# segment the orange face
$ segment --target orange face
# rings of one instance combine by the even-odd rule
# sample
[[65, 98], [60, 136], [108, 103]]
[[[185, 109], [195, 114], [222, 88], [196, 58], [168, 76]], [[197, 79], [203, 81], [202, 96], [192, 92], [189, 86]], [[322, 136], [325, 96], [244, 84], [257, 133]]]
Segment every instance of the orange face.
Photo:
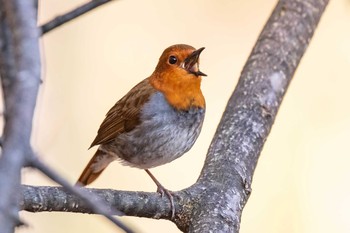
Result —
[[150, 78], [150, 82], [154, 88], [162, 92], [170, 104], [177, 109], [186, 110], [192, 107], [196, 107], [205, 108], [205, 101], [200, 88], [201, 80], [201, 76], [207, 76], [199, 70], [199, 56], [204, 48], [196, 50], [192, 47], [188, 45], [175, 45], [166, 49], [161, 56], [158, 64], [154, 72]]

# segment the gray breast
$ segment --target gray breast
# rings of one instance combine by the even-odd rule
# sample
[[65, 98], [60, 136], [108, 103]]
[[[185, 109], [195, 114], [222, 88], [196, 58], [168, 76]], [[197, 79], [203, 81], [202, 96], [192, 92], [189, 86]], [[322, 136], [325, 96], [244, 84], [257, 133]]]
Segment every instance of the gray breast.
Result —
[[201, 108], [192, 108], [187, 111], [176, 111], [173, 107], [169, 105], [162, 93], [158, 92], [151, 97], [151, 99], [145, 105], [141, 113], [141, 124], [131, 131], [117, 137], [113, 144], [113, 151], [115, 151], [115, 155], [119, 157], [124, 163], [128, 165], [145, 169], [158, 166], [169, 162], [181, 156], [191, 148], [196, 140], [200, 132], [205, 114], [205, 110]]

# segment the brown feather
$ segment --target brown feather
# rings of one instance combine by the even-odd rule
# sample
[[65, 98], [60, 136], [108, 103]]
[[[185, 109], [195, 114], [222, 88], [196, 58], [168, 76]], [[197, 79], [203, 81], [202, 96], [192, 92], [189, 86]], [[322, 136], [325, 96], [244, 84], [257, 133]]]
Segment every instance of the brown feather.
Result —
[[[155, 70], [151, 76], [142, 81], [133, 88], [109, 110], [99, 129], [96, 137], [89, 148], [99, 144], [99, 148], [84, 170], [79, 179], [77, 184], [84, 185], [89, 184], [95, 180], [111, 162], [118, 158], [124, 159], [128, 163], [128, 156], [136, 159], [136, 163], [130, 163], [131, 165], [146, 168], [163, 164], [173, 160], [180, 156], [192, 146], [200, 131], [204, 115], [205, 101], [200, 88], [201, 80], [201, 75], [199, 75], [199, 64], [198, 57], [203, 48], [197, 51], [197, 55], [195, 54], [196, 50], [191, 46], [185, 45], [175, 45], [166, 49], [161, 56], [158, 64]], [[130, 155], [122, 150], [117, 153], [113, 147], [117, 143], [130, 143], [132, 144], [129, 148], [134, 146], [133, 142], [126, 140], [119, 140], [119, 135], [128, 132], [132, 135], [134, 129], [139, 125], [146, 137], [148, 126], [142, 128], [141, 121], [141, 113], [145, 104], [155, 92], [161, 92], [164, 96], [168, 104], [176, 110], [202, 109], [197, 117], [192, 120], [196, 121], [195, 127], [192, 121], [188, 123], [193, 127], [183, 130], [188, 130], [192, 136], [187, 135], [189, 140], [185, 139], [184, 143], [178, 143], [179, 146], [171, 147], [171, 143], [168, 143], [170, 149], [166, 149], [166, 155], [162, 158], [156, 155], [163, 156], [164, 151], [160, 150], [158, 144], [151, 145], [151, 153], [157, 154], [151, 158], [145, 151], [146, 158], [137, 158], [140, 154]], [[173, 55], [177, 59], [175, 64], [169, 60]], [[136, 143], [137, 146], [145, 147], [145, 143]], [[159, 119], [155, 118], [154, 122], [156, 126]], [[178, 131], [178, 127], [171, 125]], [[176, 135], [183, 135], [180, 131]], [[153, 134], [158, 132], [155, 128]], [[153, 143], [152, 138], [148, 141]], [[158, 127], [163, 127], [163, 123]], [[154, 160], [159, 158], [159, 162]], [[168, 154], [170, 150], [173, 153]], [[172, 140], [171, 136], [168, 140]], [[189, 61], [193, 63], [186, 63]]]
[[121, 99], [110, 109], [100, 127], [97, 135], [90, 147], [90, 148], [96, 145], [103, 144], [107, 143], [116, 138], [119, 134], [130, 131], [136, 127], [140, 122], [140, 112], [144, 103], [148, 100], [151, 95], [156, 92], [149, 82], [149, 77], [139, 83], [133, 88]]
[[96, 179], [99, 177], [99, 176], [104, 170], [108, 165], [110, 163], [105, 163], [104, 168], [103, 168], [97, 172], [94, 171], [94, 165], [100, 161], [102, 156], [108, 156], [101, 151], [99, 150], [98, 149], [87, 165], [80, 176], [76, 184], [77, 185], [85, 186], [91, 183]]

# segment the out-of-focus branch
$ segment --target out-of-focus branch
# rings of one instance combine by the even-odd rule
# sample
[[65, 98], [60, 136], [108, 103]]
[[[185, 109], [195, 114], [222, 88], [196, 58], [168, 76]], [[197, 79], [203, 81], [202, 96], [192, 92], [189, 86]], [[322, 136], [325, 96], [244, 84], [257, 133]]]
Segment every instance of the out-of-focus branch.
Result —
[[30, 143], [30, 139], [32, 127], [32, 121], [40, 79], [40, 73], [41, 69], [39, 47], [38, 43], [39, 35], [36, 24], [36, 10], [34, 7], [34, 1], [30, 1], [12, 0], [13, 1], [2, 0], [0, 9], [1, 13], [1, 30], [0, 38], [1, 42], [0, 61], [0, 72], [4, 96], [5, 114], [4, 113], [5, 122], [2, 140], [2, 153], [0, 159], [0, 224], [2, 233], [9, 233], [14, 231], [15, 226], [20, 223], [18, 216], [20, 193], [20, 178], [21, 168], [27, 164], [27, 155], [31, 150]]
[[[258, 40], [243, 70], [239, 81], [234, 92], [229, 101], [211, 145], [201, 174], [196, 184], [184, 190], [175, 193], [176, 215], [174, 221], [180, 229], [186, 232], [239, 232], [241, 214], [250, 194], [253, 174], [264, 143], [270, 131], [285, 92], [314, 32], [322, 14], [329, 0], [280, 0], [260, 35]], [[163, 200], [151, 193], [126, 192], [107, 190], [88, 190], [102, 196], [106, 201], [128, 215], [150, 217], [154, 217], [157, 211], [159, 218], [169, 218], [170, 209]], [[66, 198], [80, 204], [79, 200], [59, 188], [23, 186], [23, 193], [24, 198], [21, 207], [26, 210], [33, 211], [46, 211], [52, 204], [56, 211], [85, 212], [91, 213], [90, 209], [65, 206]], [[64, 197], [53, 205], [52, 193]], [[148, 211], [148, 207], [152, 213], [148, 215], [142, 209]], [[39, 202], [32, 203], [40, 195]], [[160, 206], [157, 210], [156, 205], [158, 201]], [[34, 206], [39, 204], [40, 208]]]
[[73, 10], [63, 15], [59, 16], [58, 16], [52, 20], [40, 26], [41, 32], [41, 34], [44, 34], [62, 25], [63, 24], [68, 22], [100, 6], [104, 4], [113, 1], [111, 0], [93, 0], [81, 6], [80, 6]]

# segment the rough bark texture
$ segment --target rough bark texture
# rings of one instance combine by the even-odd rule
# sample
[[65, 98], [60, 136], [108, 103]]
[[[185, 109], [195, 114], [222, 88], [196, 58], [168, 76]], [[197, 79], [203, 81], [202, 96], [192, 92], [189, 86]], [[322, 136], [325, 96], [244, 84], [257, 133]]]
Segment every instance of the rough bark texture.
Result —
[[[242, 211], [250, 195], [252, 178], [263, 145], [270, 131], [283, 97], [298, 65], [304, 53], [327, 4], [329, 0], [280, 0], [262, 32], [243, 70], [235, 90], [228, 103], [216, 133], [209, 149], [205, 163], [198, 181], [192, 186], [186, 189], [175, 193], [176, 217], [172, 220], [183, 232], [239, 232]], [[171, 213], [169, 201], [165, 198], [160, 198], [156, 193], [131, 192], [108, 190], [86, 189], [92, 192], [111, 205], [111, 212], [115, 207], [128, 215], [144, 217], [170, 219]], [[91, 213], [91, 209], [84, 204], [78, 197], [71, 195], [59, 187], [44, 187], [22, 186], [23, 199], [21, 209], [34, 212], [45, 211], [61, 211]]]
[[270, 131], [283, 97], [298, 65], [308, 45], [328, 1], [324, 0], [309, 0], [305, 1], [293, 0], [282, 0], [277, 5], [259, 37], [257, 42], [248, 59], [235, 90], [228, 103], [216, 133], [209, 149], [203, 169], [197, 185], [210, 188], [201, 195], [201, 201], [190, 221], [189, 232], [239, 232], [241, 214], [251, 191], [251, 184], [254, 171], [264, 143]]
[[[123, 191], [118, 191], [107, 189], [89, 189], [81, 188], [95, 194], [93, 201], [106, 201], [109, 205], [109, 211], [113, 214], [119, 215], [121, 210], [125, 214], [131, 216], [140, 216], [158, 219], [162, 218], [165, 219], [169, 219], [169, 204], [167, 198], [161, 198], [159, 194], [155, 193]], [[21, 202], [22, 208], [26, 208], [26, 210], [31, 212], [54, 211], [61, 211], [81, 213], [94, 213], [94, 211], [82, 200], [75, 195], [70, 194], [60, 187], [43, 186], [37, 187], [22, 185], [23, 200]], [[177, 203], [176, 209], [180, 209], [179, 203]]]

